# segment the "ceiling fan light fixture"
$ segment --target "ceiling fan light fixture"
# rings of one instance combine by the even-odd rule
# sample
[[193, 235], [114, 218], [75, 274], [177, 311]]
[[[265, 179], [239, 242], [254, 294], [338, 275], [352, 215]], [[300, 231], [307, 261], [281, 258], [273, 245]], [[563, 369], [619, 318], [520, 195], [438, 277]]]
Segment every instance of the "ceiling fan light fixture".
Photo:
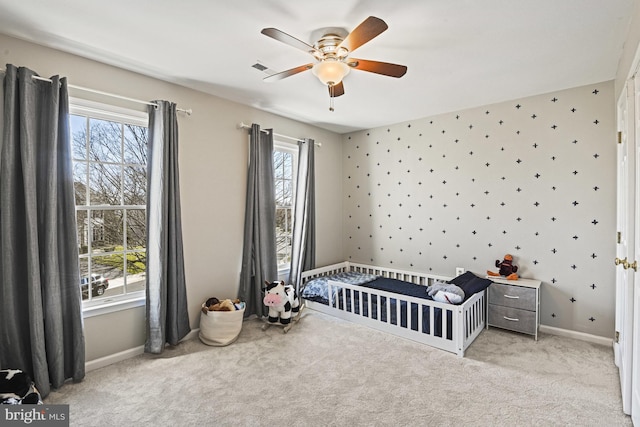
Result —
[[312, 70], [313, 74], [325, 85], [331, 86], [339, 84], [345, 76], [349, 74], [351, 68], [346, 64], [344, 62], [329, 58], [315, 64]]

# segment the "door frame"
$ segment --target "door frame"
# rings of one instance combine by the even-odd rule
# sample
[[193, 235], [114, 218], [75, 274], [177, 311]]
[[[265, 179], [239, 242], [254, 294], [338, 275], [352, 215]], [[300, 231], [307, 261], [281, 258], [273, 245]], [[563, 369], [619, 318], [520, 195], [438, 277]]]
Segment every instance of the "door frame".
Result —
[[640, 69], [640, 64], [637, 64], [635, 72], [629, 80], [628, 95], [632, 109], [627, 116], [631, 119], [628, 127], [630, 145], [633, 151], [635, 166], [635, 180], [633, 213], [635, 234], [633, 247], [634, 251], [632, 261], [632, 268], [628, 269], [633, 290], [633, 325], [638, 325], [633, 330], [631, 363], [632, 367], [631, 384], [631, 416], [635, 425], [640, 425], [640, 299], [640, 274], [636, 274], [638, 262], [637, 258], [640, 254], [640, 77], [638, 73]]
[[617, 234], [616, 257], [616, 296], [614, 352], [615, 362], [619, 369], [622, 404], [624, 413], [631, 414], [632, 406], [631, 398], [632, 396], [634, 317], [633, 281], [628, 268], [630, 260], [634, 260], [635, 238], [634, 228], [635, 224], [634, 214], [635, 206], [635, 152], [633, 148], [633, 139], [628, 137], [634, 132], [629, 122], [633, 123], [633, 98], [632, 81], [627, 81], [616, 106], [618, 135], [617, 152]]

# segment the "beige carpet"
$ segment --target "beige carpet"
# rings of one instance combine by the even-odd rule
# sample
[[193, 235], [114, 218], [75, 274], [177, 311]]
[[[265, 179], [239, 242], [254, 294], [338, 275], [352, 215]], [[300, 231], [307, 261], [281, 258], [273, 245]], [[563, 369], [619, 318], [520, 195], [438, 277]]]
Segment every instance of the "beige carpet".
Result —
[[50, 394], [45, 403], [69, 403], [72, 426], [308, 426], [434, 426], [438, 425], [521, 426], [599, 426], [632, 425], [630, 418], [622, 413], [618, 378], [611, 348], [542, 333], [536, 343], [532, 337], [494, 329], [484, 330], [468, 350], [464, 358], [330, 317], [307, 309], [300, 320], [287, 335], [277, 326], [262, 332], [262, 322], [256, 319], [245, 321], [239, 340], [227, 347], [208, 347], [196, 339], [166, 350], [162, 356], [142, 355], [89, 373], [83, 382], [68, 384]]

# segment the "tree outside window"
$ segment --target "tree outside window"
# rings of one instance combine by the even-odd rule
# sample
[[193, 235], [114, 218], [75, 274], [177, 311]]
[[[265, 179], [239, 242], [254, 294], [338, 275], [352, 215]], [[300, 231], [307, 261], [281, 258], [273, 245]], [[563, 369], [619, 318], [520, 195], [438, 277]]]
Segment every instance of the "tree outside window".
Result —
[[71, 126], [71, 144], [73, 160], [77, 227], [83, 299], [103, 301], [107, 298], [143, 291], [145, 286], [146, 256], [146, 204], [147, 176], [146, 172], [148, 131], [146, 119], [135, 117], [129, 120], [120, 116], [106, 119], [97, 114], [72, 105]]
[[295, 191], [295, 169], [297, 162], [297, 150], [288, 144], [283, 144], [275, 143], [273, 157], [276, 211], [275, 215], [276, 221], [276, 240], [278, 269], [288, 269], [291, 261], [292, 232], [293, 224], [293, 203]]

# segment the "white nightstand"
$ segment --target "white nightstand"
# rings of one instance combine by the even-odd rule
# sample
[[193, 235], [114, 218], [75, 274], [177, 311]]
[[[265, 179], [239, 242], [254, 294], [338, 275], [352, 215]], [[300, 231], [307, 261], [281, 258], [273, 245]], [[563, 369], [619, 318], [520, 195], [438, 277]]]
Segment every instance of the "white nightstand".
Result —
[[539, 321], [539, 309], [541, 281], [532, 279], [508, 280], [490, 276], [486, 276], [493, 282], [488, 289], [487, 320], [487, 329], [492, 326], [532, 335], [537, 340]]

